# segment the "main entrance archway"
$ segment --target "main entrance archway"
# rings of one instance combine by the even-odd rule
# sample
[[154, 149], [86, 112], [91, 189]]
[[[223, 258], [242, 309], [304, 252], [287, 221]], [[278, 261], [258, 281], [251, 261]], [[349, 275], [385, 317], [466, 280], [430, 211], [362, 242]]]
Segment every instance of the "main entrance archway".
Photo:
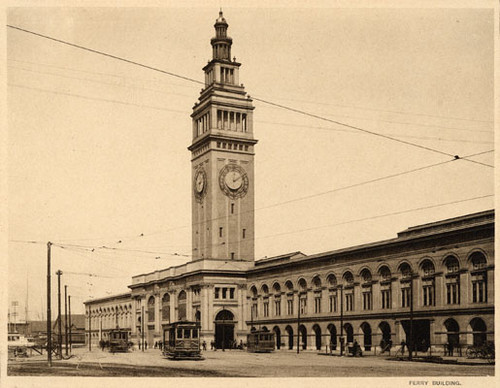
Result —
[[215, 319], [215, 345], [217, 349], [231, 349], [234, 341], [234, 324], [235, 326], [234, 316], [232, 312], [228, 310], [222, 309], [217, 315]]

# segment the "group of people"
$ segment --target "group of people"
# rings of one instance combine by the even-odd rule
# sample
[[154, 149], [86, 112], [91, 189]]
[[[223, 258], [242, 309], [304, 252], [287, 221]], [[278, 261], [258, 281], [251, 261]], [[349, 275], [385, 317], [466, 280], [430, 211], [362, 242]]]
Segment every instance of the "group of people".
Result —
[[[222, 350], [229, 349], [238, 349], [242, 350], [244, 348], [244, 344], [242, 340], [241, 339], [239, 345], [236, 340], [233, 340], [230, 346], [225, 347], [224, 346]], [[213, 339], [210, 343], [210, 350], [217, 351], [217, 348], [216, 343]], [[203, 340], [202, 345], [202, 350], [205, 351], [207, 350], [207, 344], [205, 340]]]

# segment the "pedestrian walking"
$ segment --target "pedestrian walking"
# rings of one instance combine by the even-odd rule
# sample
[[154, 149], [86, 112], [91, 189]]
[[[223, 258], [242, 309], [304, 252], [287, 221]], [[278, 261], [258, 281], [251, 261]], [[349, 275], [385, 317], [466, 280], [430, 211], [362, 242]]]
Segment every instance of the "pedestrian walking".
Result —
[[202, 344], [203, 351], [206, 351], [207, 349], [207, 345], [205, 339]]
[[406, 345], [406, 343], [403, 339], [401, 342], [401, 352], [403, 356], [405, 351]]

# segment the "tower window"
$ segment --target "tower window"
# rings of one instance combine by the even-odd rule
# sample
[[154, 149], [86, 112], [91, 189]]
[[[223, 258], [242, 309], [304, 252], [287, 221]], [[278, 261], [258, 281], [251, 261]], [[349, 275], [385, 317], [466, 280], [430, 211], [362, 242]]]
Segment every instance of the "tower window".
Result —
[[231, 252], [231, 259], [234, 260], [235, 258], [235, 253], [233, 252]]
[[220, 227], [219, 230], [219, 237], [223, 237], [223, 227]]
[[242, 238], [245, 239], [246, 237], [246, 229], [243, 229], [242, 232]]
[[234, 203], [231, 203], [231, 214], [234, 214]]

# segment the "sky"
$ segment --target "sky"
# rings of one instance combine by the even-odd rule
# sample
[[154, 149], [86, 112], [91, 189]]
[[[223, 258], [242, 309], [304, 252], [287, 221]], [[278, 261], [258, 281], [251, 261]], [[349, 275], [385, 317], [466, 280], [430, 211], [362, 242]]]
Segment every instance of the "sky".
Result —
[[[397, 8], [269, 7], [218, 1], [199, 7], [56, 8], [28, 7], [7, 9], [7, 24], [203, 82], [202, 68], [211, 58], [210, 40], [221, 3], [233, 42], [232, 53], [241, 64], [240, 79], [250, 96], [322, 117], [316, 118], [254, 100], [254, 135], [259, 141], [255, 150], [255, 259], [296, 251], [312, 254], [395, 237], [399, 231], [412, 226], [494, 208], [493, 150], [494, 90], [494, 17], [492, 9], [442, 8], [425, 9]], [[46, 242], [52, 241], [52, 272], [62, 269], [61, 285], [67, 285], [72, 299], [72, 312], [82, 313], [84, 300], [128, 291], [132, 276], [191, 261], [191, 168], [189, 146], [191, 139], [191, 110], [198, 97], [201, 85], [14, 29], [6, 29], [7, 54], [8, 192], [8, 302], [19, 301], [18, 320], [24, 320], [27, 300], [30, 320], [46, 318]], [[52, 276], [53, 312], [56, 300], [57, 277]], [[471, 158], [483, 165], [452, 157], [483, 153]], [[405, 172], [448, 161], [443, 164], [413, 172]]]

